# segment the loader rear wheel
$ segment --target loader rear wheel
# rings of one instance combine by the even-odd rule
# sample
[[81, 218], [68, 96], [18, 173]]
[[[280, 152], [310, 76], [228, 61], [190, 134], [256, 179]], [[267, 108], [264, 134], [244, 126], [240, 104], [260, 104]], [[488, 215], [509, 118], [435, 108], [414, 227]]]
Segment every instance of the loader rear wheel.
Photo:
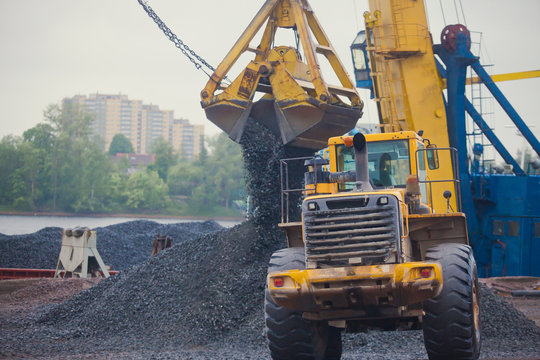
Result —
[[[341, 334], [339, 329], [330, 326], [324, 321], [310, 321], [303, 319], [301, 313], [280, 306], [275, 303], [266, 288], [265, 293], [265, 314], [266, 332], [272, 359], [277, 360], [291, 360], [295, 359], [316, 360], [340, 360], [342, 351]], [[289, 248], [277, 251], [272, 256], [269, 266], [269, 272], [305, 268], [304, 248]]]
[[427, 250], [426, 260], [439, 262], [442, 266], [443, 278], [443, 287], [441, 293], [436, 297], [425, 302], [424, 307], [423, 329], [425, 346], [430, 360], [454, 359], [459, 360], [476, 360], [479, 356], [481, 344], [477, 271], [472, 249], [468, 246], [461, 244], [441, 244]]

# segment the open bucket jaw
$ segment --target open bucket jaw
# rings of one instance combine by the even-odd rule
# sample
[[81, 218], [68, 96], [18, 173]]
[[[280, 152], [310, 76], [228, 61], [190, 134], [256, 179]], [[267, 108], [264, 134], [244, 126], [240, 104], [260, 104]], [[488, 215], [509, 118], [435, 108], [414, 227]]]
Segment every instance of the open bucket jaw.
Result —
[[[247, 122], [255, 119], [271, 131], [287, 145], [314, 150], [324, 148], [329, 137], [341, 135], [351, 130], [362, 115], [363, 104], [349, 77], [306, 0], [267, 0], [263, 6], [222, 62], [217, 68], [201, 93], [201, 104], [205, 111], [207, 118], [228, 134], [234, 141], [239, 142]], [[227, 86], [223, 86], [222, 82], [231, 68], [242, 54], [247, 51], [255, 53], [255, 57], [237, 77]], [[295, 31], [299, 44], [297, 48], [286, 46], [273, 46], [277, 28], [287, 28]], [[340, 86], [327, 84], [323, 79], [316, 54], [325, 56], [340, 82]], [[249, 43], [258, 32], [265, 22], [266, 26], [260, 44], [255, 48], [250, 48]], [[301, 44], [305, 62], [302, 59], [298, 50]], [[264, 94], [258, 100], [254, 100], [257, 92]]]

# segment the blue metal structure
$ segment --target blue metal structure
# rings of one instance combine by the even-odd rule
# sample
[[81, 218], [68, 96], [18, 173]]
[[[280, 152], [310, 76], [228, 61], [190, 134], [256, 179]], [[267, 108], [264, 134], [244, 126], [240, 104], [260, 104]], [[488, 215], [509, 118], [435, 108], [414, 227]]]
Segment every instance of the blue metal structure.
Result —
[[[450, 40], [442, 38], [442, 45], [434, 45], [434, 52], [442, 62], [436, 61], [438, 71], [447, 82], [447, 95], [446, 108], [450, 146], [458, 149], [459, 177], [462, 184], [461, 189], [462, 207], [467, 216], [467, 224], [470, 243], [474, 249], [480, 277], [521, 275], [526, 276], [540, 276], [540, 262], [535, 259], [540, 256], [540, 176], [527, 174], [513, 158], [465, 95], [466, 78], [468, 65], [472, 68], [508, 115], [537, 154], [540, 156], [540, 143], [533, 134], [481, 65], [478, 58], [471, 53], [469, 31], [462, 25], [450, 25]], [[476, 125], [498, 152], [507, 164], [511, 165], [514, 174], [502, 174], [486, 173], [479, 160], [484, 148], [476, 143], [473, 149], [473, 161], [469, 160], [467, 149], [466, 112], [470, 115]], [[357, 84], [360, 88], [367, 85], [363, 82]]]
[[[464, 212], [468, 215], [467, 221], [470, 241], [475, 251], [480, 276], [528, 275], [533, 276], [540, 276], [540, 262], [535, 261], [540, 252], [540, 176], [528, 176], [506, 149], [465, 96], [466, 69], [471, 66], [535, 151], [540, 156], [540, 144], [530, 130], [481, 65], [478, 58], [471, 53], [469, 47], [470, 41], [468, 32], [463, 26], [455, 27], [456, 31], [454, 43], [434, 46], [434, 51], [446, 66], [438, 66], [440, 72], [447, 81], [447, 117], [451, 145], [460, 150], [459, 163], [460, 163], [463, 199], [469, 199], [463, 203]], [[465, 112], [469, 113], [474, 122], [499, 153], [506, 163], [511, 164], [515, 175], [493, 174], [485, 174], [481, 165], [470, 166], [466, 149]], [[481, 154], [482, 149], [477, 149], [477, 155]]]

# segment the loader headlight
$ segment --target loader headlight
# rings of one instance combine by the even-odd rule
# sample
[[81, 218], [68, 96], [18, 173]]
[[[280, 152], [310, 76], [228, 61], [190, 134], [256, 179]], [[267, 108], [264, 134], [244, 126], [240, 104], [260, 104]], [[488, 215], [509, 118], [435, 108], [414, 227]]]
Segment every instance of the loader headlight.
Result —
[[309, 202], [307, 206], [308, 208], [308, 210], [313, 211], [317, 209], [317, 203], [315, 202]]
[[387, 196], [383, 196], [381, 197], [377, 200], [377, 204], [380, 205], [384, 205], [388, 204], [388, 198]]

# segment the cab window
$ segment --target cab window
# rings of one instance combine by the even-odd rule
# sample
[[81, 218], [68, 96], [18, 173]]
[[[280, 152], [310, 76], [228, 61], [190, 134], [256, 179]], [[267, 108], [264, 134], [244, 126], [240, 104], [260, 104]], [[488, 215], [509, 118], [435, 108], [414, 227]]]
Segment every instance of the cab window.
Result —
[[[425, 162], [426, 151], [420, 151], [416, 154], [418, 162], [418, 177], [420, 181], [427, 181], [426, 165], [425, 167], [426, 160]], [[427, 203], [427, 186], [425, 182], [421, 182], [420, 185], [421, 197], [424, 203]], [[417, 141], [417, 146], [418, 150], [423, 150], [425, 145], [421, 142]]]
[[[411, 172], [409, 154], [409, 145], [408, 140], [394, 140], [390, 141], [377, 141], [368, 143], [368, 163], [370, 179], [374, 187], [405, 187], [407, 177]], [[339, 144], [336, 148], [337, 171], [355, 171], [354, 149]], [[340, 184], [339, 188], [341, 191], [352, 189], [353, 183]]]
[[[344, 145], [337, 145], [336, 148], [337, 170], [338, 172], [347, 171], [355, 171], [355, 164], [354, 147], [347, 147]], [[354, 188], [354, 183], [350, 182], [342, 183], [338, 185], [339, 191], [345, 191], [350, 190]]]

